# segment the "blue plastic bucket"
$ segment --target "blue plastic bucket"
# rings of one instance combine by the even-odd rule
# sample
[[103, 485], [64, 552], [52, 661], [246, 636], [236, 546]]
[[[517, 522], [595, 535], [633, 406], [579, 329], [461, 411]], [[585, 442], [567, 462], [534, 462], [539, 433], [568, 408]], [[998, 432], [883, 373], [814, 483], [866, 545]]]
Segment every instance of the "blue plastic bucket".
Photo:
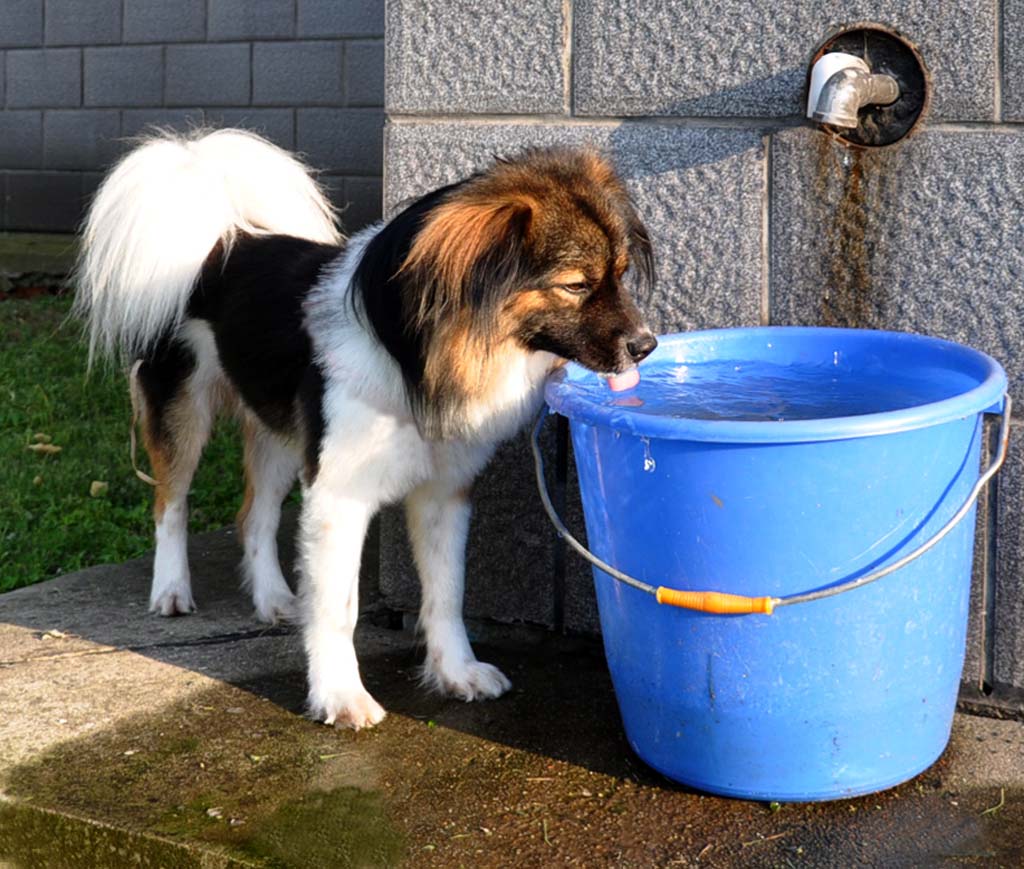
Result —
[[[666, 336], [641, 368], [644, 381], [684, 376], [706, 362], [735, 361], [736, 379], [721, 386], [724, 393], [762, 366], [834, 366], [836, 381], [859, 399], [855, 414], [791, 420], [701, 419], [646, 412], [629, 393], [614, 395], [592, 373], [572, 364], [552, 377], [545, 390], [549, 406], [569, 418], [589, 545], [596, 556], [644, 583], [777, 599], [841, 584], [892, 563], [924, 543], [950, 520], [978, 488], [984, 413], [1002, 410], [1007, 376], [991, 357], [958, 344], [910, 334], [816, 328], [751, 328]], [[777, 607], [773, 614], [724, 615], [660, 606], [654, 597], [593, 570], [605, 649], [628, 741], [643, 760], [672, 779], [709, 792], [766, 800], [793, 801], [833, 799], [881, 790], [911, 778], [938, 759], [949, 739], [963, 662], [973, 550], [974, 504], [961, 522], [926, 553], [877, 582], [813, 602]], [[904, 393], [896, 407], [872, 407], [871, 388], [890, 375], [921, 386]]]

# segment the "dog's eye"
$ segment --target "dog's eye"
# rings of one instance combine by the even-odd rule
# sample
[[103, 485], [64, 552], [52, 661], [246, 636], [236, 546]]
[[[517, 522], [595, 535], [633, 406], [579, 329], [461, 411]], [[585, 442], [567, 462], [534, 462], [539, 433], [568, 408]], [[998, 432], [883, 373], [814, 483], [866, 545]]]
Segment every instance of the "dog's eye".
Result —
[[590, 286], [582, 282], [577, 283], [563, 284], [558, 286], [559, 289], [574, 295], [584, 295], [590, 291]]

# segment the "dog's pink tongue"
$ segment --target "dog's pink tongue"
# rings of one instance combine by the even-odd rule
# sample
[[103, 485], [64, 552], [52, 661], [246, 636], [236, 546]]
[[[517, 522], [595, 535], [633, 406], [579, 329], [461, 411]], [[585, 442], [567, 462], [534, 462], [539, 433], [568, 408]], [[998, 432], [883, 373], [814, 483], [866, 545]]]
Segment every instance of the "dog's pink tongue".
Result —
[[615, 392], [620, 392], [634, 388], [640, 381], [640, 374], [638, 368], [634, 367], [622, 373], [613, 375], [607, 377], [608, 387]]

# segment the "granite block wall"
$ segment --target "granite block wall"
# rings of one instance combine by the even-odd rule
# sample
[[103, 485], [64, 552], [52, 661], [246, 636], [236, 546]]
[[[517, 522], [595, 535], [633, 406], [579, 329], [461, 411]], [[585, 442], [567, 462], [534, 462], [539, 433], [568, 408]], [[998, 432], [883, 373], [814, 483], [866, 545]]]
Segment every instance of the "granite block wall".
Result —
[[[970, 343], [1001, 359], [1010, 374], [1012, 395], [1024, 398], [1024, 297], [1024, 109], [1024, 3], [1014, 0], [950, 2], [855, 0], [701, 3], [690, 0], [525, 0], [519, 3], [387, 0], [384, 196], [386, 213], [403, 201], [531, 144], [590, 144], [607, 150], [620, 169], [654, 237], [659, 284], [642, 305], [659, 331], [760, 324], [833, 324], [917, 331]], [[505, 447], [474, 491], [478, 511], [470, 542], [467, 610], [470, 615], [539, 623], [580, 633], [598, 630], [590, 575], [541, 520], [524, 437]], [[815, 49], [841, 28], [865, 20], [884, 25], [917, 46], [929, 72], [931, 109], [916, 134], [888, 149], [853, 152], [803, 119], [806, 75]], [[980, 505], [964, 698], [976, 704], [1024, 709], [1024, 535], [1018, 515], [1024, 490], [1024, 443], [1015, 425], [1010, 464]], [[387, 601], [399, 608], [415, 607], [418, 592], [398, 510], [382, 520], [381, 583]], [[553, 488], [576, 532], [583, 533], [564, 427], [550, 425], [545, 446]]]
[[125, 151], [127, 141], [153, 125], [185, 130], [199, 126], [238, 126], [256, 130], [284, 147], [304, 152], [321, 173], [349, 232], [380, 217], [384, 63], [384, 5], [379, 0], [27, 0], [0, 0], [0, 230], [73, 231], [103, 171]]

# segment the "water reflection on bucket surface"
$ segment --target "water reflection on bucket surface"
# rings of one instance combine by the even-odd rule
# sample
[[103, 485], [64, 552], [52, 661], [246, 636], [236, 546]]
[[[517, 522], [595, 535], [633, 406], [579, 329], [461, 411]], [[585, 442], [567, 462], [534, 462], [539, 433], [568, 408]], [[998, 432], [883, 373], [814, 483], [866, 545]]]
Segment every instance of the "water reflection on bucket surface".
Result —
[[687, 363], [663, 359], [643, 367], [640, 385], [625, 393], [612, 393], [600, 377], [583, 377], [573, 387], [586, 400], [598, 405], [626, 408], [634, 412], [667, 417], [708, 420], [773, 421], [828, 419], [900, 410], [950, 398], [976, 385], [972, 379], [945, 369], [939, 373], [932, 366], [893, 371], [892, 367], [849, 365], [838, 352], [822, 363], [777, 364], [760, 360], [722, 360]]

